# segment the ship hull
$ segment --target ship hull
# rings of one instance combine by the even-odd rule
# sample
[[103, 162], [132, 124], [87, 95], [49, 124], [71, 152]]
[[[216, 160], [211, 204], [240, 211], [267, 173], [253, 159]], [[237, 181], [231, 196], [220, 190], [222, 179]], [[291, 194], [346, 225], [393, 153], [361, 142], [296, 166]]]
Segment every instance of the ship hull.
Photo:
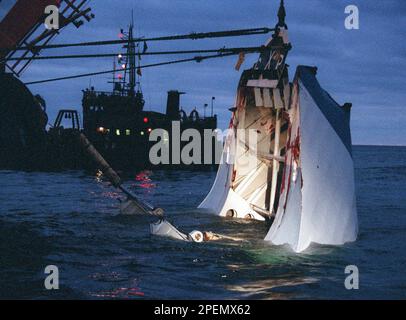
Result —
[[[270, 221], [270, 229], [264, 240], [274, 245], [288, 245], [296, 252], [303, 252], [313, 243], [328, 245], [339, 245], [356, 240], [358, 231], [354, 176], [350, 127], [350, 105], [339, 106], [320, 86], [316, 78], [316, 68], [300, 66], [297, 70], [290, 98], [281, 118], [275, 117], [277, 110], [265, 112], [262, 106], [254, 99], [255, 95], [242, 80], [237, 96], [236, 108], [232, 120], [220, 167], [214, 185], [206, 198], [199, 207], [222, 216]], [[244, 140], [251, 128], [257, 136], [253, 141]], [[273, 130], [267, 132], [269, 122]], [[262, 156], [268, 149], [268, 157]]]
[[2, 154], [0, 158], [0, 166], [3, 168], [20, 168], [33, 170], [41, 168], [45, 165], [47, 146], [47, 136], [45, 128], [48, 120], [47, 116], [41, 105], [21, 81], [10, 74], [0, 74], [0, 149]]

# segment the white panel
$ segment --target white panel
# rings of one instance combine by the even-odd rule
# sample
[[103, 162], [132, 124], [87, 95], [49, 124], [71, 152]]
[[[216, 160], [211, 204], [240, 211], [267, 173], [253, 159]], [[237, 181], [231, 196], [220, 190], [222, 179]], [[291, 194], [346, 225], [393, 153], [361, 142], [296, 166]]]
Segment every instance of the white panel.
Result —
[[237, 214], [236, 218], [244, 219], [247, 215], [251, 215], [255, 220], [264, 221], [265, 219], [253, 210], [251, 208], [248, 202], [235, 192], [231, 189], [229, 189], [228, 195], [223, 207], [220, 212], [220, 216], [225, 217], [228, 211], [233, 210]]
[[235, 140], [234, 136], [235, 132], [234, 130], [229, 130], [226, 142], [224, 147], [220, 165], [217, 174], [216, 178], [212, 187], [209, 193], [203, 201], [199, 206], [199, 208], [209, 209], [210, 210], [217, 214], [221, 211], [227, 198], [230, 187], [230, 183], [232, 172], [233, 165], [228, 164], [233, 162], [234, 152]]
[[268, 170], [268, 166], [264, 163], [260, 163], [260, 165], [252, 170], [252, 172], [248, 175], [245, 178], [235, 189], [236, 192], [244, 198], [245, 198], [251, 194], [265, 182], [266, 180]]
[[265, 89], [267, 88], [263, 89], [263, 95], [264, 103], [264, 107], [269, 108], [273, 108], [273, 102], [271, 96], [270, 89]]
[[[274, 223], [265, 239], [279, 245], [287, 243], [297, 252], [304, 251], [312, 242], [329, 245], [339, 245], [356, 240], [358, 229], [356, 206], [353, 162], [351, 156], [339, 137], [303, 85], [300, 83], [299, 94], [299, 105], [288, 111], [293, 114], [300, 111], [300, 165], [298, 178], [288, 194], [285, 189], [281, 196], [278, 211]], [[294, 138], [299, 119], [294, 117], [292, 133]], [[301, 190], [301, 196], [298, 195], [297, 184], [301, 185], [303, 179], [303, 186]], [[287, 160], [291, 163], [292, 154], [289, 150]], [[290, 165], [285, 173], [289, 177]], [[284, 205], [286, 198], [287, 199], [286, 211]], [[285, 178], [285, 185], [289, 179]]]
[[259, 80], [249, 80], [247, 83], [247, 87], [251, 87], [266, 88], [276, 88], [277, 84], [278, 86], [278, 82], [277, 80], [261, 79]]
[[300, 171], [299, 169], [298, 176], [295, 182], [291, 181], [289, 192], [286, 196], [287, 200], [286, 210], [283, 208], [286, 201], [282, 201], [279, 205], [278, 213], [265, 239], [267, 241], [271, 241], [273, 244], [278, 245], [289, 244], [294, 251], [298, 252], [298, 241], [300, 232], [301, 218], [301, 206], [302, 202], [301, 185], [301, 178]]
[[281, 96], [279, 88], [275, 88], [277, 89], [273, 89], [274, 104], [276, 109], [280, 109], [284, 108], [284, 105]]
[[264, 103], [262, 97], [262, 93], [260, 88], [254, 88], [254, 92], [256, 105], [258, 107], [263, 107], [264, 105]]
[[[237, 218], [245, 218], [245, 216], [249, 214], [256, 220], [264, 221], [265, 219], [257, 213], [250, 207], [249, 203], [232, 189], [231, 181], [234, 168], [233, 164], [237, 163], [239, 152], [242, 152], [242, 148], [237, 148], [237, 141], [235, 137], [235, 130], [229, 130], [225, 146], [223, 152], [222, 159], [228, 163], [221, 163], [214, 183], [208, 195], [200, 205], [198, 208], [207, 209], [221, 216], [225, 216], [230, 209], [237, 213]], [[237, 115], [241, 118], [239, 124], [244, 128], [244, 112]], [[242, 168], [240, 168], [239, 172], [243, 172]]]
[[159, 236], [172, 238], [178, 240], [185, 240], [187, 241], [188, 239], [187, 235], [183, 233], [178, 230], [171, 224], [167, 221], [163, 220], [164, 221], [158, 221], [160, 222], [150, 224], [150, 228], [151, 234]]
[[338, 245], [351, 241], [356, 241], [358, 226], [356, 207], [355, 190], [353, 160], [346, 147], [307, 91], [304, 86], [300, 83], [301, 126], [302, 130], [301, 145], [301, 159], [304, 185], [302, 193], [303, 201], [301, 234], [300, 232], [298, 251], [302, 251], [312, 242], [323, 244]]
[[290, 98], [291, 92], [290, 94], [291, 88], [290, 90], [290, 85], [289, 83], [284, 86], [284, 97], [285, 109], [288, 109], [289, 108]]

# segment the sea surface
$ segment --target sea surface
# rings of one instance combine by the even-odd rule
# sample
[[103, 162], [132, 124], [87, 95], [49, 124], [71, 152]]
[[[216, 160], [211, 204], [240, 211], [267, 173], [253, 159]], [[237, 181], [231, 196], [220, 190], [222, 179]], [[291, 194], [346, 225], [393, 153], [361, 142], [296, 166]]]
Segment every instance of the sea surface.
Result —
[[[268, 231], [265, 223], [228, 220], [195, 209], [209, 191], [215, 177], [215, 172], [162, 171], [127, 174], [127, 186], [144, 199], [165, 209], [169, 220], [185, 232], [196, 230], [208, 230], [245, 239], [244, 242], [225, 241], [196, 244], [162, 238], [150, 235], [149, 223], [155, 220], [150, 217], [119, 215], [119, 193], [107, 184], [84, 172], [45, 173], [0, 171], [0, 298], [37, 299], [319, 299], [406, 299], [406, 147], [354, 147], [360, 236], [356, 242], [337, 247], [314, 245], [303, 254], [295, 254], [287, 247], [272, 246], [262, 240]], [[59, 268], [60, 290], [47, 291], [44, 287], [46, 265], [54, 265]], [[344, 271], [347, 265], [357, 265], [360, 275], [358, 290], [347, 290], [344, 285], [346, 275]]]

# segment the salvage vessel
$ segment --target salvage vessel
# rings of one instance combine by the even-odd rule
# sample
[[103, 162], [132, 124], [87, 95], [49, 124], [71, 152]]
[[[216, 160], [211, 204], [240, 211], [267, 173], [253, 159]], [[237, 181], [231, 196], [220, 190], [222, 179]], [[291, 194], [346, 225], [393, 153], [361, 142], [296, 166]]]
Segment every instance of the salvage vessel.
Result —
[[[170, 158], [168, 163], [151, 163], [149, 156], [150, 149], [157, 141], [150, 141], [150, 134], [156, 129], [165, 130], [168, 153], [172, 155], [173, 144], [179, 143], [181, 148], [185, 143], [175, 139], [172, 128], [174, 123], [178, 124], [180, 136], [185, 130], [194, 129], [203, 137], [204, 130], [210, 130], [214, 132], [217, 128], [217, 116], [212, 112], [211, 116], [202, 116], [195, 108], [188, 114], [181, 106], [181, 96], [186, 93], [175, 90], [168, 91], [167, 105], [165, 113], [145, 110], [145, 101], [141, 86], [140, 45], [135, 43], [133, 35], [133, 25], [131, 24], [127, 33], [121, 30], [121, 38], [129, 42], [123, 46], [127, 53], [118, 55], [114, 62], [114, 71], [111, 83], [113, 87], [113, 91], [96, 91], [93, 86], [83, 91], [82, 109], [83, 113], [83, 127], [84, 133], [106, 159], [116, 168], [152, 168], [156, 167], [169, 169], [189, 168], [193, 167], [180, 162], [176, 163]], [[201, 163], [194, 163], [193, 168], [202, 168], [206, 166]], [[209, 162], [214, 165], [215, 160]], [[200, 157], [204, 159], [204, 153]], [[207, 168], [213, 167], [210, 164]]]
[[[4, 155], [0, 159], [0, 168], [32, 170], [88, 169], [88, 163], [80, 149], [77, 138], [79, 132], [84, 132], [101, 153], [115, 168], [136, 170], [160, 166], [164, 169], [197, 168], [211, 168], [216, 161], [210, 161], [210, 165], [174, 163], [171, 158], [168, 164], [157, 165], [150, 162], [149, 153], [152, 143], [149, 138], [153, 130], [157, 128], [168, 131], [169, 151], [172, 155], [172, 143], [180, 142], [181, 147], [186, 142], [176, 141], [171, 136], [173, 123], [178, 121], [180, 133], [188, 129], [195, 129], [201, 134], [206, 130], [215, 130], [217, 126], [217, 116], [213, 113], [209, 116], [199, 114], [196, 108], [187, 113], [181, 108], [180, 99], [184, 93], [177, 90], [169, 90], [166, 113], [143, 110], [145, 103], [140, 81], [141, 71], [139, 64], [141, 54], [139, 46], [133, 36], [133, 23], [127, 32], [121, 31], [125, 52], [117, 57], [118, 69], [113, 72], [112, 91], [96, 91], [92, 86], [83, 91], [82, 107], [83, 125], [79, 111], [72, 109], [61, 109], [52, 126], [49, 122], [45, 101], [40, 95], [34, 95], [20, 77], [34, 60], [48, 57], [39, 56], [55, 37], [69, 25], [73, 25], [78, 28], [95, 17], [92, 13], [87, 1], [57, 0], [20, 0], [0, 3], [0, 147]], [[45, 9], [49, 4], [59, 9], [60, 21], [59, 29], [44, 29]], [[72, 124], [64, 127], [64, 118]]]

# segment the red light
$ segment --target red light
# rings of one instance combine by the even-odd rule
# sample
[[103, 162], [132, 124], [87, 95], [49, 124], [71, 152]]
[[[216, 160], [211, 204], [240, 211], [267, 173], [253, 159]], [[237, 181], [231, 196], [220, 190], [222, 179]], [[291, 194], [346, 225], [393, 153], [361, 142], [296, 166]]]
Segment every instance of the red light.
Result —
[[146, 117], [143, 119], [144, 123], [148, 123], [149, 121], [150, 120]]

